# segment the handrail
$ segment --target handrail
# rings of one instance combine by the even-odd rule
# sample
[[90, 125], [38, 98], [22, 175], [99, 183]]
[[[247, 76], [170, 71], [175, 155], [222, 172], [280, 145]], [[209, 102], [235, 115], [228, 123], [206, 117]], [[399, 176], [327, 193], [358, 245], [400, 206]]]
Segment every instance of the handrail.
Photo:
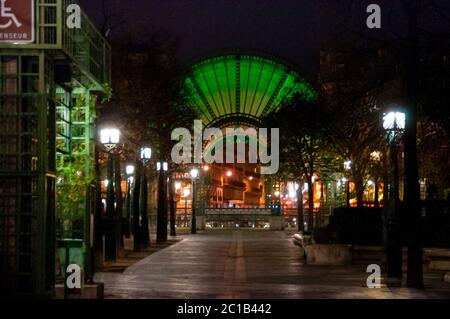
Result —
[[[81, 11], [81, 29], [70, 29], [66, 27], [62, 27], [61, 38], [62, 49], [77, 62], [83, 71], [92, 76], [94, 81], [101, 85], [105, 83], [110, 83], [111, 79], [110, 67], [111, 61], [111, 48], [109, 44], [102, 34], [97, 29], [84, 11]], [[59, 8], [62, 15], [62, 21], [66, 21], [69, 15], [65, 9], [71, 4], [77, 4], [77, 0], [63, 0], [63, 6]]]
[[79, 3], [75, 0], [35, 0], [35, 43], [20, 44], [4, 43], [0, 44], [0, 49], [9, 49], [20, 50], [27, 49], [50, 50], [62, 50], [74, 63], [81, 73], [85, 75], [97, 90], [102, 90], [103, 84], [111, 82], [111, 47], [108, 42], [95, 26], [83, 10], [81, 10], [81, 29], [69, 29], [66, 24], [67, 18], [71, 15], [66, 10], [69, 5]]

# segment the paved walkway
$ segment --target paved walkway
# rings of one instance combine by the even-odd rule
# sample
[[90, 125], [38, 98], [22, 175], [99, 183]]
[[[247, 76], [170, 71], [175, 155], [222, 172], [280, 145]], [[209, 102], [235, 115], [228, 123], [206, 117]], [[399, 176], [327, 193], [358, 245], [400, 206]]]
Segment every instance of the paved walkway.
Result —
[[178, 298], [182, 299], [211, 298], [450, 298], [450, 284], [443, 282], [443, 273], [428, 273], [426, 279], [428, 289], [422, 292], [405, 288], [390, 289], [385, 287], [378, 289], [369, 289], [365, 286], [367, 275], [364, 266], [359, 265], [340, 267], [314, 266], [305, 265], [299, 250], [284, 232], [264, 231], [213, 231], [200, 233], [194, 236], [188, 235], [180, 242], [151, 255], [131, 266], [123, 273], [97, 273], [95, 279], [105, 283], [105, 298]]

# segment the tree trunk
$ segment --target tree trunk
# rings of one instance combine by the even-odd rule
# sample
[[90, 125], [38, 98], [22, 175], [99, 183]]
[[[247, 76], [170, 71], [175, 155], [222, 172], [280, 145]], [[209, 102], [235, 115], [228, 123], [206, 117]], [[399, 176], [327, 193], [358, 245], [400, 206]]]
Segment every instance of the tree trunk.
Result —
[[[386, 253], [387, 251], [387, 236], [388, 220], [387, 216], [388, 216], [389, 194], [389, 180], [388, 173], [385, 169], [383, 172], [383, 200], [382, 221], [382, 240], [383, 252]], [[389, 165], [386, 162], [385, 165]]]
[[125, 209], [124, 213], [125, 219], [124, 217], [123, 227], [122, 231], [125, 238], [129, 239], [131, 235], [130, 228], [130, 224], [131, 204], [131, 183], [129, 179], [130, 178], [127, 178], [126, 183], [127, 187], [126, 190], [126, 194], [124, 200], [124, 209]]
[[325, 211], [325, 184], [322, 182], [321, 181], [320, 188], [320, 208], [317, 214], [317, 219], [316, 226], [317, 228], [321, 228], [323, 226], [323, 222]]
[[95, 256], [93, 268], [94, 272], [102, 266], [103, 262], [103, 222], [102, 218], [103, 208], [101, 192], [100, 170], [99, 159], [99, 151], [97, 146], [95, 152], [95, 157], [96, 159], [95, 163], [96, 181], [96, 185], [95, 218], [93, 228], [94, 226], [94, 240]]
[[197, 202], [196, 204], [197, 192], [197, 187], [195, 179], [192, 179], [192, 209], [191, 228], [191, 233], [196, 235], [197, 231], [196, 212], [196, 208]]
[[122, 230], [123, 218], [123, 199], [121, 185], [121, 174], [120, 155], [115, 153], [114, 159], [115, 163], [114, 168], [115, 172], [114, 176], [115, 188], [116, 215], [116, 230], [117, 250], [118, 256], [123, 257], [124, 251], [124, 243]]
[[173, 179], [174, 178], [170, 177], [169, 182], [168, 189], [169, 187], [169, 199], [170, 219], [170, 235], [172, 236], [176, 236], [176, 211], [174, 193], [174, 186]]
[[308, 231], [311, 232], [313, 231], [314, 227], [314, 192], [312, 180], [312, 177], [308, 179], [308, 204], [309, 208], [308, 223]]
[[363, 178], [360, 176], [356, 176], [354, 180], [356, 194], [357, 202], [357, 206], [362, 208], [363, 204], [364, 189], [364, 185]]
[[143, 248], [148, 248], [150, 241], [149, 233], [148, 212], [148, 182], [145, 170], [145, 167], [143, 167], [141, 179], [141, 188], [140, 193], [141, 197], [140, 201], [141, 231], [141, 243]]
[[133, 224], [133, 247], [134, 251], [139, 251], [141, 248], [141, 240], [140, 217], [140, 211], [139, 209], [140, 203], [141, 175], [141, 164], [139, 160], [136, 163], [135, 185], [133, 191], [133, 196], [132, 198], [133, 202], [132, 206]]
[[378, 178], [376, 175], [374, 178], [374, 207], [378, 208], [379, 206], [379, 183]]
[[350, 180], [347, 180], [345, 183], [345, 203], [347, 208], [351, 207], [350, 206]]
[[112, 154], [108, 154], [107, 181], [108, 179], [107, 192], [107, 216], [106, 221], [105, 244], [105, 261], [115, 261], [117, 256], [116, 255], [116, 249], [117, 247], [115, 223], [117, 220], [116, 211], [114, 205], [115, 201], [114, 197], [114, 163]]
[[168, 230], [167, 232], [168, 224], [168, 202], [167, 189], [168, 187], [166, 173], [164, 173], [163, 188], [163, 212], [162, 221], [163, 223], [161, 231], [162, 231], [162, 236], [163, 242], [166, 242], [168, 238]]
[[390, 191], [389, 207], [387, 211], [388, 213], [387, 243], [386, 247], [387, 265], [387, 283], [397, 285], [401, 283], [402, 273], [402, 239], [400, 235], [400, 231], [399, 200], [399, 176], [397, 142], [395, 138], [391, 143], [391, 148], [390, 152], [391, 160]]
[[299, 183], [299, 186], [297, 192], [297, 208], [298, 230], [299, 232], [303, 232], [304, 230], [304, 215], [303, 202], [302, 183]]
[[423, 256], [421, 220], [420, 197], [420, 192], [416, 141], [417, 129], [417, 94], [419, 85], [418, 81], [419, 77], [418, 67], [419, 61], [419, 43], [418, 36], [419, 32], [418, 28], [419, 14], [422, 6], [422, 1], [418, 0], [411, 3], [409, 18], [408, 51], [406, 71], [406, 85], [408, 97], [408, 110], [406, 120], [406, 129], [404, 137], [405, 169], [404, 177], [406, 210], [408, 213], [408, 240], [407, 283], [408, 287], [423, 289]]
[[162, 243], [164, 240], [164, 229], [163, 231], [164, 223], [164, 214], [165, 198], [164, 193], [165, 195], [164, 188], [164, 175], [163, 170], [159, 171], [158, 184], [158, 193], [157, 214], [157, 243]]

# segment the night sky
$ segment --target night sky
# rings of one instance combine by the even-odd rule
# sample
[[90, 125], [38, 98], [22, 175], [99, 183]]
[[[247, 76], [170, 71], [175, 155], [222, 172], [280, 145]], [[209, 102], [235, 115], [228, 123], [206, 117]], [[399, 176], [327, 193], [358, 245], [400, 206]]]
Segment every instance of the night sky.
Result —
[[[338, 21], [351, 21], [356, 28], [365, 28], [366, 6], [375, 2], [383, 7], [383, 30], [389, 29], [386, 22], [389, 15], [396, 29], [401, 29], [405, 22], [400, 13], [390, 12], [386, 8], [392, 5], [392, 0], [365, 1], [363, 0], [353, 1], [352, 11], [348, 7], [349, 0], [125, 0], [106, 0], [108, 11], [116, 16], [116, 20], [122, 20], [127, 22], [113, 32], [118, 33], [127, 30], [166, 30], [178, 37], [181, 42], [179, 57], [181, 62], [229, 48], [239, 48], [259, 51], [275, 55], [292, 62], [311, 75], [317, 71], [320, 49], [329, 46], [338, 39], [343, 38], [341, 30], [337, 27]], [[102, 22], [102, 0], [78, 0], [83, 8], [98, 25]]]
[[[124, 1], [116, 0], [107, 0], [110, 10], [121, 16], [127, 21], [127, 25], [118, 29], [142, 27], [152, 29], [162, 29], [167, 30], [179, 37], [181, 44], [179, 55], [181, 62], [210, 53], [215, 53], [225, 48], [239, 48], [267, 52], [291, 61], [301, 66], [308, 72], [312, 71], [317, 64], [318, 52], [320, 45], [320, 27], [317, 0], [300, 1], [296, 0], [284, 0], [280, 1], [266, 0], [131, 0]], [[102, 21], [101, 0], [79, 0], [82, 6], [92, 19], [98, 23]]]

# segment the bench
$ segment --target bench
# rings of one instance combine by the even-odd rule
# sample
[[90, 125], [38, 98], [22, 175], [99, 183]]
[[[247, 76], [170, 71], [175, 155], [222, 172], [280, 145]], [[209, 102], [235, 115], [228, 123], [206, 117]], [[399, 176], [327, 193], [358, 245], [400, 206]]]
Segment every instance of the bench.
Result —
[[305, 253], [307, 258], [306, 263], [313, 265], [334, 265], [332, 266], [350, 265], [352, 262], [352, 248], [350, 245], [330, 244], [313, 244], [305, 247]]
[[306, 246], [311, 244], [312, 240], [311, 236], [307, 235], [300, 234], [296, 233], [291, 237], [294, 244], [295, 245], [296, 245], [303, 248]]
[[428, 248], [424, 250], [424, 252], [429, 261], [429, 269], [438, 270], [445, 270], [450, 271], [450, 249], [440, 248]]

